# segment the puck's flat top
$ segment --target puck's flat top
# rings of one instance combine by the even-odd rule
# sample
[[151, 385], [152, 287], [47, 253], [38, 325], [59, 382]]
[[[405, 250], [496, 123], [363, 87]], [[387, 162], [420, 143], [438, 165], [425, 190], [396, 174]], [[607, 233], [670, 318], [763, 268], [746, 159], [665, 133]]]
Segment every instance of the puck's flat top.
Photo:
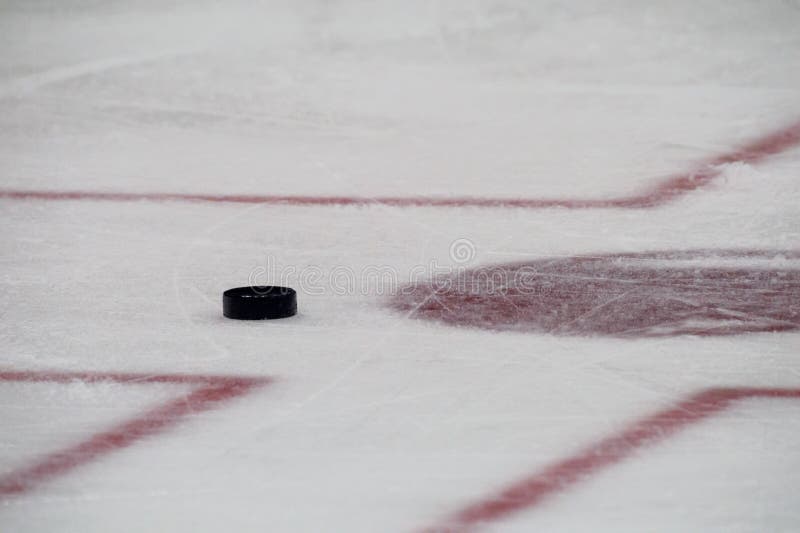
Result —
[[274, 286], [248, 286], [229, 289], [223, 293], [223, 315], [228, 318], [246, 320], [255, 320], [285, 318], [295, 315], [297, 311], [296, 291], [288, 287]]

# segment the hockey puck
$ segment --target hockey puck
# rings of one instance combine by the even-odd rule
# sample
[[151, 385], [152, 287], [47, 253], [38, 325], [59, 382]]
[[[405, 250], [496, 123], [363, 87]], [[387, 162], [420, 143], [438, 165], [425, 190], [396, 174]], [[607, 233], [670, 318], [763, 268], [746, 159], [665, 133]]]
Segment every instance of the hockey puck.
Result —
[[256, 320], [285, 318], [295, 315], [297, 311], [296, 291], [289, 287], [273, 286], [249, 286], [229, 289], [223, 293], [223, 315], [228, 318], [243, 320]]

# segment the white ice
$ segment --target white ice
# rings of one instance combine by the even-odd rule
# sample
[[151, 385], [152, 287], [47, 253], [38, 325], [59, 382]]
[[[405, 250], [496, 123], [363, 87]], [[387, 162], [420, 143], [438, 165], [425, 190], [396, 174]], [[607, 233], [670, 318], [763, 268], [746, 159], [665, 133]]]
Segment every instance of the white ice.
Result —
[[[221, 318], [220, 294], [265, 270], [391, 267], [402, 280], [418, 265], [452, 265], [451, 242], [468, 238], [478, 253], [468, 266], [581, 254], [704, 248], [800, 249], [800, 148], [755, 164], [730, 164], [712, 185], [654, 210], [617, 210], [358, 207], [0, 199], [0, 370], [272, 375], [276, 382], [6, 499], [0, 497], [0, 532], [416, 531], [699, 390], [711, 387], [800, 387], [800, 333], [630, 339], [485, 332], [408, 319], [386, 308], [386, 297], [359, 285], [353, 292], [301, 290], [299, 316], [282, 321], [246, 324]], [[459, 196], [514, 198], [605, 198], [625, 196], [800, 118], [800, 4], [796, 1], [371, 1], [197, 2], [54, 0], [0, 2], [0, 189], [334, 196]], [[800, 531], [798, 401], [758, 399], [745, 401], [548, 498], [543, 504], [481, 527], [499, 531]], [[185, 390], [163, 385], [0, 383], [0, 476]]]

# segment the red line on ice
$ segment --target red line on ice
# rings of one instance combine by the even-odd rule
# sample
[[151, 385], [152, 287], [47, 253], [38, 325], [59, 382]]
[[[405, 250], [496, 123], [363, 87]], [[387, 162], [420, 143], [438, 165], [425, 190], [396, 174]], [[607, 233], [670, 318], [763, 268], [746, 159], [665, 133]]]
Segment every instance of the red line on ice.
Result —
[[128, 202], [135, 201], [168, 201], [259, 204], [278, 204], [298, 206], [369, 205], [381, 205], [401, 207], [493, 207], [537, 209], [557, 207], [569, 209], [608, 208], [644, 208], [658, 206], [707, 185], [721, 174], [720, 165], [733, 162], [756, 163], [800, 144], [800, 121], [765, 135], [746, 144], [739, 148], [712, 158], [681, 174], [670, 176], [644, 192], [624, 197], [605, 199], [556, 199], [464, 197], [390, 197], [323, 196], [259, 195], [224, 195], [153, 192], [149, 193], [86, 191], [0, 189], [0, 198], [28, 200], [48, 200], [52, 201], [83, 200]]
[[483, 524], [504, 519], [518, 512], [536, 507], [545, 499], [578, 483], [585, 478], [620, 462], [633, 455], [642, 448], [653, 445], [670, 437], [686, 427], [713, 416], [729, 407], [734, 401], [749, 398], [789, 398], [800, 399], [800, 389], [742, 388], [712, 388], [695, 394], [675, 405], [635, 422], [619, 433], [595, 443], [572, 456], [555, 463], [532, 475], [516, 482], [494, 494], [469, 504], [456, 512], [439, 524], [423, 530], [429, 533], [462, 532], [474, 529]]
[[195, 389], [187, 394], [158, 406], [102, 432], [93, 435], [79, 443], [48, 455], [33, 463], [0, 476], [0, 499], [27, 492], [38, 485], [88, 463], [100, 457], [127, 447], [144, 438], [165, 432], [187, 417], [213, 408], [225, 402], [241, 396], [256, 388], [270, 382], [270, 378], [226, 376], [211, 376], [176, 374], [91, 373], [87, 372], [28, 372], [0, 371], [0, 382], [43, 382], [66, 383], [78, 381], [90, 383], [108, 381], [126, 384], [159, 383], [196, 385]]

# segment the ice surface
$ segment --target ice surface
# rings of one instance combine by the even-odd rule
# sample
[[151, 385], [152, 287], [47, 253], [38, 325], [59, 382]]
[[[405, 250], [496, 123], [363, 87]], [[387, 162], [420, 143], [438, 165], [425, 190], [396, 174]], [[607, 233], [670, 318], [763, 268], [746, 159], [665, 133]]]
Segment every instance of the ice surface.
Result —
[[[0, 370], [270, 376], [275, 382], [175, 422], [171, 427], [15, 494], [0, 495], [0, 531], [414, 531], [445, 522], [446, 517], [700, 390], [715, 387], [800, 388], [800, 335], [797, 331], [651, 338], [496, 331], [412, 319], [393, 308], [386, 287], [360, 275], [378, 267], [404, 283], [421, 267], [467, 268], [591, 255], [696, 250], [707, 252], [680, 261], [679, 267], [796, 271], [800, 246], [800, 148], [794, 147], [756, 162], [724, 164], [713, 183], [653, 209], [521, 209], [354, 206], [243, 205], [229, 203], [49, 201], [0, 198]], [[406, 2], [111, 2], [43, 1], [0, 3], [0, 190], [369, 197], [614, 198], [635, 193], [800, 120], [800, 6], [794, 1]], [[624, 460], [511, 515], [473, 524], [477, 530], [797, 531], [798, 399], [744, 400], [654, 445], [637, 448]], [[0, 380], [0, 466], [8, 473], [155, 405], [189, 394], [185, 386], [21, 382]], [[221, 318], [222, 290], [281, 278], [299, 289], [299, 316], [270, 323], [241, 323]], [[767, 250], [771, 255], [726, 259], [714, 250]], [[451, 252], [454, 241], [471, 243], [475, 253], [463, 264]], [[798, 313], [797, 283], [785, 286], [786, 313]], [[330, 284], [338, 271], [357, 273], [350, 291]]]

